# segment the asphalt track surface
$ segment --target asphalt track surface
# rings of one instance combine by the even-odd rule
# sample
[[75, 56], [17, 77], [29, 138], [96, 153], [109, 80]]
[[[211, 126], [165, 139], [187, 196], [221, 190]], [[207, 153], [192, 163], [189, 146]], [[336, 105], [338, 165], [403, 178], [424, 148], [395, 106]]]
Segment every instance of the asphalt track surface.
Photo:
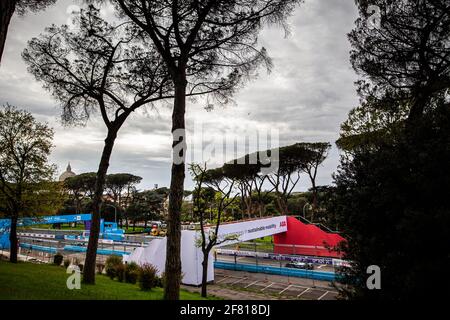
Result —
[[268, 275], [245, 272], [215, 269], [215, 275], [214, 286], [228, 288], [241, 291], [247, 291], [250, 297], [252, 293], [259, 294], [264, 294], [272, 297], [275, 299], [302, 300], [336, 300], [338, 296], [337, 289], [331, 283], [322, 281], [316, 281], [313, 283], [311, 279], [295, 278], [286, 279], [288, 277], [280, 276]]
[[[259, 265], [266, 265], [276, 267], [285, 267], [286, 261], [279, 261], [275, 260], [258, 258], [250, 257], [242, 257], [236, 256], [236, 263]], [[334, 267], [331, 265], [327, 265], [323, 264], [317, 265], [315, 263], [314, 268], [315, 271], [334, 272]], [[217, 261], [230, 262], [234, 264], [235, 260], [234, 256], [218, 254], [217, 257]]]

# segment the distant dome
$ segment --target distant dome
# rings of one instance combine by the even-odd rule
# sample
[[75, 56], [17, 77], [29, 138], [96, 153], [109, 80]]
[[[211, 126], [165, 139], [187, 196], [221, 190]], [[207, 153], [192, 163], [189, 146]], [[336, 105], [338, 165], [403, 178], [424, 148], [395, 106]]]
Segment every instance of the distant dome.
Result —
[[70, 177], [76, 176], [76, 174], [71, 170], [70, 161], [66, 169], [66, 171], [61, 174], [59, 178], [59, 182], [60, 180], [61, 182]]

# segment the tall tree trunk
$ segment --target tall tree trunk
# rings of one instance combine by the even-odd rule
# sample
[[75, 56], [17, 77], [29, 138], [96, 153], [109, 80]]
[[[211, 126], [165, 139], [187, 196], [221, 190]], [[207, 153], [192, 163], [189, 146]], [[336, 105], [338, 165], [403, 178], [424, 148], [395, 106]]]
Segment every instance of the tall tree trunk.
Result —
[[206, 298], [207, 296], [207, 279], [208, 273], [207, 275], [208, 269], [209, 251], [204, 251], [206, 252], [203, 252], [202, 272], [202, 279], [201, 296]]
[[76, 205], [76, 214], [80, 214], [81, 210], [81, 206], [80, 202], [82, 201], [77, 200], [75, 201]]
[[[181, 228], [180, 215], [183, 197], [185, 173], [185, 150], [179, 149], [186, 143], [185, 126], [186, 90], [186, 77], [184, 76], [181, 80], [175, 82], [175, 95], [173, 112], [172, 117], [172, 127], [173, 141], [172, 150], [173, 158], [169, 199], [167, 238], [167, 247], [165, 269], [166, 278], [164, 296], [164, 300], [179, 300], [179, 292], [181, 281], [181, 259], [180, 255], [181, 239]], [[182, 138], [178, 137], [181, 133]], [[178, 131], [183, 129], [183, 132]], [[179, 161], [175, 162], [177, 158]]]
[[284, 199], [282, 195], [281, 195], [277, 197], [276, 202], [278, 206], [278, 208], [280, 215], [287, 215], [288, 210], [287, 207], [287, 200]]
[[12, 217], [11, 219], [10, 236], [9, 234], [10, 246], [10, 262], [15, 263], [17, 263], [18, 259], [17, 257], [18, 255], [18, 245], [17, 228], [18, 214], [19, 213], [15, 212]]
[[261, 201], [258, 205], [258, 208], [260, 217], [261, 219], [264, 215], [265, 217], [265, 204], [262, 202]]
[[246, 197], [245, 203], [246, 205], [246, 211], [249, 219], [251, 219], [251, 215], [252, 207], [251, 199], [250, 197]]
[[117, 136], [117, 130], [109, 130], [103, 150], [102, 155], [97, 174], [93, 202], [93, 209], [90, 234], [83, 273], [83, 282], [89, 284], [95, 284], [95, 276], [96, 258], [100, 228], [100, 210], [105, 181], [111, 155], [115, 140]]
[[412, 129], [414, 129], [414, 125], [418, 119], [421, 119], [423, 115], [427, 101], [427, 96], [420, 92], [416, 94], [412, 102], [413, 102], [411, 107], [409, 113], [406, 123], [407, 124], [407, 128]]
[[0, 3], [0, 64], [1, 62], [3, 53], [6, 41], [8, 29], [11, 19], [15, 11], [16, 7], [17, 0], [1, 0]]
[[317, 190], [316, 186], [315, 181], [313, 178], [311, 182], [312, 182], [313, 196], [313, 208], [311, 216], [311, 222], [313, 222], [315, 213], [317, 211], [318, 205], [318, 199]]

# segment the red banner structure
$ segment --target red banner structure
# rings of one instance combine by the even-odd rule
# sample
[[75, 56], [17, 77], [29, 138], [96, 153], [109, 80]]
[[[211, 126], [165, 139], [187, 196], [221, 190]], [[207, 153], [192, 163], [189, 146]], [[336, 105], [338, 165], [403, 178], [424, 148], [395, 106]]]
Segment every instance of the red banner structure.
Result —
[[274, 235], [274, 253], [281, 254], [287, 254], [306, 255], [328, 257], [335, 257], [340, 258], [342, 254], [333, 249], [342, 241], [346, 240], [338, 234], [325, 231], [313, 224], [306, 224], [291, 216], [287, 216], [287, 232]]

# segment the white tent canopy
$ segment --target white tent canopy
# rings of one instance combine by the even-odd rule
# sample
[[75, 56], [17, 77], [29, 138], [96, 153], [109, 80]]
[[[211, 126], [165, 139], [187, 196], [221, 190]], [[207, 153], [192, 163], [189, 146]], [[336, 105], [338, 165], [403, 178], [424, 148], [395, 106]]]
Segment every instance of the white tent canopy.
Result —
[[[287, 231], [287, 223], [286, 216], [280, 216], [233, 223], [224, 224], [219, 227], [218, 234], [219, 241], [229, 239], [233, 239], [224, 242], [220, 245], [226, 245], [255, 239], [280, 233]], [[202, 276], [202, 267], [203, 255], [198, 245], [198, 240], [200, 236], [200, 231], [182, 230], [181, 243], [181, 254], [182, 272], [183, 276], [182, 283], [190, 285], [200, 285]], [[167, 238], [153, 239], [146, 247], [138, 247], [129, 255], [124, 257], [124, 262], [135, 262], [141, 265], [146, 264], [151, 264], [157, 268], [159, 276], [164, 271], [165, 267]], [[214, 281], [214, 270], [212, 253], [210, 254], [208, 268], [208, 281]], [[204, 231], [208, 234], [208, 228]]]

